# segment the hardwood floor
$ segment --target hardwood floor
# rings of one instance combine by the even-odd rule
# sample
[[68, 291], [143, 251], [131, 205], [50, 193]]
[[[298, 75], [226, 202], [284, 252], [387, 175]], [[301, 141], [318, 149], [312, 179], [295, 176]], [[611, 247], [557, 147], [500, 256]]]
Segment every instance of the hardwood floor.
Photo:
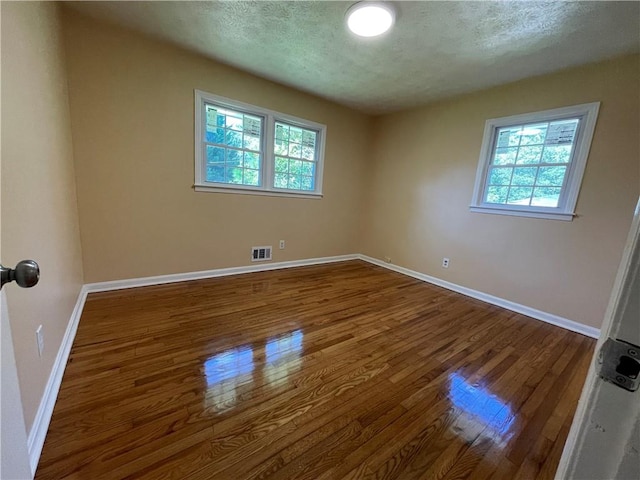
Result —
[[553, 478], [596, 341], [360, 261], [340, 263], [242, 275], [89, 295], [85, 306], [37, 472], [36, 479], [237, 479], [254, 478], [319, 480], [345, 478], [428, 479]]

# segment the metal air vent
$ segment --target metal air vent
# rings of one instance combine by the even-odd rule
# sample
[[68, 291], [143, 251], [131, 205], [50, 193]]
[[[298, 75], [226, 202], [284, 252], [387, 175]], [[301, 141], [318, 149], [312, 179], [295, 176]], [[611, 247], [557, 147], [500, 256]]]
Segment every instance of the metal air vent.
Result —
[[252, 247], [251, 261], [255, 262], [262, 261], [267, 261], [272, 260], [272, 246], [264, 246], [260, 247]]

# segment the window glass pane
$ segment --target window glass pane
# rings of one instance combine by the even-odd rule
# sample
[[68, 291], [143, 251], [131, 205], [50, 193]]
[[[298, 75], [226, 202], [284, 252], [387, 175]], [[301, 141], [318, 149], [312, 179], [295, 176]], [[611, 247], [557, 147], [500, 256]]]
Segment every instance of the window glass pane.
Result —
[[225, 173], [224, 164], [221, 165], [208, 165], [206, 168], [206, 181], [211, 182], [225, 182]]
[[288, 153], [288, 142], [284, 141], [280, 141], [280, 142], [276, 141], [274, 145], [275, 149], [275, 154], [278, 155], [287, 155]]
[[288, 175], [283, 173], [276, 173], [274, 179], [274, 186], [277, 188], [287, 188], [287, 183]]
[[226, 115], [224, 115], [219, 112], [218, 112], [215, 123], [217, 126], [224, 127], [226, 122]]
[[287, 188], [292, 189], [300, 189], [301, 187], [301, 177], [297, 175], [291, 175], [290, 173], [288, 180], [288, 184]]
[[531, 124], [524, 126], [522, 130], [519, 133], [521, 137], [520, 144], [521, 146], [532, 145], [540, 145], [544, 144], [547, 130], [547, 122], [542, 124]]
[[238, 131], [243, 131], [244, 121], [243, 123], [243, 118], [242, 114], [229, 112], [226, 117], [226, 128], [231, 130]]
[[249, 135], [245, 133], [243, 137], [243, 148], [250, 150], [257, 151], [261, 150], [260, 149], [260, 137], [251, 135]]
[[563, 145], [572, 144], [574, 139], [579, 121], [578, 119], [571, 119], [567, 120], [563, 120], [550, 122], [545, 140], [545, 145]]
[[509, 187], [501, 187], [491, 186], [487, 188], [487, 193], [485, 201], [488, 203], [499, 203], [503, 204], [506, 203], [508, 191], [509, 191]]
[[288, 155], [289, 157], [300, 158], [301, 156], [302, 150], [302, 146], [299, 144], [294, 143], [290, 142], [289, 145], [289, 150]]
[[546, 186], [562, 186], [564, 181], [565, 176], [567, 167], [565, 166], [556, 166], [554, 167], [541, 167], [536, 184]]
[[536, 178], [537, 167], [519, 167], [514, 169], [514, 174], [511, 183], [512, 185], [523, 186], [533, 186]]
[[213, 126], [217, 125], [216, 120], [217, 122], [217, 109], [212, 105], [207, 105], [209, 104], [205, 105], [206, 119], [206, 125], [209, 126]]
[[494, 165], [498, 165], [515, 164], [516, 156], [517, 156], [518, 148], [497, 148], [496, 151], [493, 162]]
[[489, 185], [509, 185], [511, 181], [511, 177], [513, 172], [513, 168], [495, 168], [495, 167], [490, 170], [489, 177]]
[[542, 157], [542, 163], [569, 163], [571, 157], [572, 145], [556, 145], [552, 146], [545, 146]]
[[315, 148], [317, 133], [313, 131], [307, 130], [303, 130], [302, 138], [302, 142], [303, 146], [311, 149], [315, 149]]
[[217, 143], [221, 144], [224, 143], [225, 134], [225, 130], [223, 128], [213, 127], [207, 125], [206, 128], [205, 141], [212, 143]]
[[553, 187], [536, 187], [533, 192], [533, 196], [531, 202], [531, 206], [557, 207], [560, 195], [561, 188]]
[[242, 151], [235, 150], [231, 149], [226, 150], [227, 155], [226, 160], [227, 167], [231, 166], [238, 167], [243, 167], [243, 155]]
[[299, 175], [303, 172], [301, 172], [302, 168], [302, 164], [303, 162], [299, 160], [290, 160], [289, 165], [289, 173], [295, 175]]
[[289, 126], [286, 125], [279, 122], [276, 122], [275, 137], [276, 145], [280, 142], [288, 142], [289, 138]]
[[226, 116], [220, 112], [219, 112], [217, 107], [208, 104], [205, 106], [206, 114], [206, 125], [207, 129], [211, 128], [212, 129], [216, 127], [225, 127], [225, 120]]
[[244, 175], [243, 182], [244, 184], [249, 185], [258, 186], [259, 184], [259, 174], [258, 170], [246, 169], [244, 171]]
[[206, 151], [207, 163], [217, 163], [224, 162], [225, 158], [225, 149], [208, 145], [206, 147]]
[[290, 133], [289, 140], [296, 143], [301, 144], [302, 142], [302, 129], [300, 128], [294, 127], [290, 127]]
[[243, 122], [243, 130], [246, 135], [257, 136], [261, 136], [261, 120], [259, 117], [255, 117], [247, 115], [244, 115]]
[[518, 151], [516, 163], [519, 164], [526, 164], [539, 163], [543, 147], [541, 146], [526, 146], [524, 147], [520, 147]]
[[515, 126], [513, 127], [507, 127], [499, 128], [497, 132], [496, 141], [496, 148], [517, 147], [520, 143], [520, 138], [519, 133], [523, 127], [519, 126]]
[[314, 190], [314, 182], [313, 177], [306, 176], [302, 176], [301, 185], [301, 189], [304, 190]]
[[511, 187], [508, 194], [507, 203], [510, 204], [525, 205], [529, 205], [530, 198], [532, 194], [533, 188], [529, 187]]
[[243, 180], [243, 169], [239, 168], [229, 167], [227, 166], [226, 170], [226, 174], [225, 178], [226, 182], [236, 184], [242, 184]]
[[304, 159], [311, 160], [315, 160], [315, 151], [313, 148], [307, 147], [303, 145], [302, 150], [302, 158]]
[[301, 171], [303, 175], [312, 176], [316, 175], [315, 174], [315, 164], [310, 162], [303, 162], [305, 161], [301, 162], [302, 166], [301, 167]]
[[288, 161], [286, 158], [276, 157], [275, 166], [275, 171], [278, 172], [288, 172]]
[[239, 148], [242, 148], [243, 145], [242, 134], [243, 133], [231, 130], [226, 130], [225, 143], [226, 145]]
[[244, 152], [244, 165], [245, 167], [258, 170], [260, 167], [260, 155], [257, 153], [248, 152]]

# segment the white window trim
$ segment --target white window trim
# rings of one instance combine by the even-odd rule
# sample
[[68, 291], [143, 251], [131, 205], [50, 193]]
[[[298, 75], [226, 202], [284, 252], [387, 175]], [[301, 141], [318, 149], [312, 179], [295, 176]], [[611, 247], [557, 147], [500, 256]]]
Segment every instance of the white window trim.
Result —
[[[584, 104], [537, 112], [492, 119], [486, 121], [474, 188], [472, 202], [469, 209], [473, 212], [530, 217], [570, 221], [576, 216], [575, 209], [594, 132], [598, 114], [600, 102]], [[574, 150], [565, 185], [562, 190], [558, 207], [525, 207], [517, 205], [491, 204], [483, 202], [484, 191], [486, 187], [486, 178], [493, 152], [495, 137], [498, 128], [514, 125], [557, 120], [572, 117], [582, 117], [574, 143]]]
[[[323, 197], [322, 189], [326, 131], [326, 125], [268, 109], [216, 95], [196, 89], [194, 90], [195, 104], [194, 108], [195, 112], [194, 144], [195, 148], [195, 178], [194, 189], [198, 192], [208, 192], [276, 196], [300, 198], [314, 198], [318, 199]], [[263, 117], [263, 124], [264, 128], [262, 144], [261, 186], [254, 186], [206, 182], [203, 170], [205, 163], [203, 140], [204, 136], [203, 128], [205, 104], [206, 102], [246, 113]], [[275, 124], [278, 121], [317, 131], [317, 152], [315, 186], [315, 190], [311, 191], [282, 189], [273, 186], [273, 171], [275, 164], [274, 142]]]

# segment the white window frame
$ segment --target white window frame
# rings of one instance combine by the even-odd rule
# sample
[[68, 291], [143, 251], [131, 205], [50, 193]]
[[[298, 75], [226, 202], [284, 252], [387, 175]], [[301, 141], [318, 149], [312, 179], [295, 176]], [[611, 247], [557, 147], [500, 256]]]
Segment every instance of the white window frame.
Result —
[[[200, 192], [234, 193], [243, 194], [279, 196], [302, 198], [322, 198], [323, 169], [326, 133], [326, 125], [307, 120], [195, 89], [195, 96], [195, 191]], [[262, 118], [261, 169], [261, 186], [231, 184], [206, 181], [205, 169], [206, 165], [206, 160], [204, 136], [205, 107], [207, 103], [234, 110]], [[316, 154], [317, 154], [314, 190], [300, 190], [276, 188], [274, 184], [275, 156], [274, 139], [276, 122], [281, 122], [317, 132], [316, 143]]]
[[[486, 121], [476, 177], [472, 201], [469, 209], [473, 212], [530, 217], [570, 221], [576, 216], [575, 209], [591, 144], [599, 110], [600, 102], [584, 104], [506, 117], [490, 119]], [[561, 191], [557, 207], [510, 205], [490, 203], [484, 202], [488, 171], [493, 157], [496, 141], [496, 134], [499, 128], [525, 124], [539, 123], [571, 118], [581, 118], [574, 138], [572, 154], [564, 184]]]

